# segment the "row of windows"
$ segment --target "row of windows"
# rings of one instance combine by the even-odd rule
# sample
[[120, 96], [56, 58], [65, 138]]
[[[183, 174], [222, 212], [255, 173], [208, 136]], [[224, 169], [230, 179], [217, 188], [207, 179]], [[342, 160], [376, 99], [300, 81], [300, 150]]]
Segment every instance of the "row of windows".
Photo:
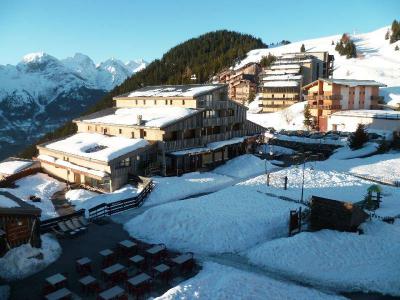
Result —
[[135, 103], [137, 105], [139, 105], [139, 103], [145, 105], [146, 105], [146, 103], [150, 105], [152, 104], [155, 105], [173, 105], [173, 101], [181, 101], [183, 106], [184, 104], [185, 106], [185, 100], [174, 100], [170, 99], [162, 100], [152, 100], [154, 99], [148, 100], [137, 100], [136, 98]]
[[[147, 136], [147, 132], [145, 130], [141, 129], [140, 130], [139, 137], [142, 138], [146, 137]], [[99, 131], [106, 135], [108, 132], [108, 128], [105, 128], [101, 127]], [[135, 138], [135, 133], [133, 132], [131, 132], [131, 138]], [[91, 126], [87, 126], [87, 130], [90, 131], [92, 130], [92, 128]], [[118, 129], [118, 133], [121, 134], [122, 134], [122, 129]], [[94, 129], [97, 133], [98, 130], [97, 129], [99, 128], [95, 127]]]

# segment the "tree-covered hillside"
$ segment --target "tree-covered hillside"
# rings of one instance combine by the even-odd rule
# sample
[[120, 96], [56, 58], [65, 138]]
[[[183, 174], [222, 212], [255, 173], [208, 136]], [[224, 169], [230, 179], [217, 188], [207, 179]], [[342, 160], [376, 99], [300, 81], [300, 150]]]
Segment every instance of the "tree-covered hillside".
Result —
[[[135, 74], [119, 86], [117, 86], [87, 111], [82, 113], [82, 115], [94, 112], [113, 105], [112, 98], [117, 95], [125, 93], [136, 89], [142, 86], [164, 84], [179, 84], [192, 83], [194, 82], [190, 79], [191, 75], [196, 75], [196, 83], [203, 83], [223, 68], [233, 65], [235, 61], [244, 57], [248, 51], [258, 48], [266, 48], [267, 46], [261, 40], [250, 35], [224, 30], [210, 32], [182, 43], [169, 50], [163, 57], [152, 62], [143, 70]], [[68, 122], [53, 132], [47, 134], [37, 142], [40, 143], [65, 136], [73, 133], [77, 130], [72, 122]], [[20, 155], [29, 158], [36, 154], [36, 150], [35, 145], [31, 145]]]

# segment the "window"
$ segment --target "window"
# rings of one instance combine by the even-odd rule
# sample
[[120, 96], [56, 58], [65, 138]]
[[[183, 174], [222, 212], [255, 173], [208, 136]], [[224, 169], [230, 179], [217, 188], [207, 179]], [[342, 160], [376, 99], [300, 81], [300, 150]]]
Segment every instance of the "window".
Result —
[[122, 129], [119, 129], [119, 134], [122, 134]]
[[274, 94], [273, 93], [271, 98], [274, 98]]
[[173, 104], [173, 100], [170, 100], [170, 105], [172, 105]]
[[107, 128], [104, 128], [103, 133], [103, 134], [107, 134]]
[[143, 133], [144, 138], [145, 137], [147, 136], [147, 132], [145, 130]]
[[135, 100], [135, 104], [138, 105], [138, 100]]
[[123, 167], [129, 167], [130, 165], [130, 158], [128, 157], [120, 161], [118, 166], [122, 168]]
[[134, 138], [135, 138], [135, 136], [134, 132], [131, 132], [131, 137]]
[[143, 104], [146, 105], [146, 100], [143, 100]]
[[182, 100], [182, 104], [185, 105], [185, 100]]
[[168, 105], [168, 100], [165, 100], [165, 105]]
[[89, 132], [91, 130], [91, 126], [89, 126], [87, 128]]

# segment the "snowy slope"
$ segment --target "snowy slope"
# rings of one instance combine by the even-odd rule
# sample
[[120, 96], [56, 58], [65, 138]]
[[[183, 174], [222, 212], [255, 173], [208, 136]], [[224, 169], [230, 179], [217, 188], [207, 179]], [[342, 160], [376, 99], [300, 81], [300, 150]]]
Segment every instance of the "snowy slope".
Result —
[[336, 43], [341, 37], [342, 33], [338, 33], [337, 35], [301, 41], [278, 47], [267, 49], [256, 49], [249, 52], [246, 58], [241, 61], [235, 68], [242, 66], [250, 62], [257, 62], [270, 53], [274, 55], [291, 52], [299, 52], [302, 44], [304, 44], [307, 51], [327, 51], [335, 56], [334, 69], [334, 78], [370, 79], [386, 84], [387, 88], [382, 89], [386, 101], [391, 104], [400, 103], [400, 52], [393, 50], [398, 44], [400, 48], [400, 41], [391, 44], [384, 37], [389, 27], [384, 27], [368, 33], [351, 35], [356, 45], [358, 54], [358, 58], [347, 59], [343, 56], [340, 56], [334, 48]]
[[19, 151], [25, 145], [35, 141], [38, 137], [80, 114], [104, 95], [115, 86], [120, 84], [128, 77], [148, 65], [144, 60], [130, 61], [126, 63], [116, 59], [110, 59], [97, 65], [86, 55], [77, 53], [73, 56], [60, 60], [46, 53], [40, 52], [25, 55], [18, 65], [0, 65], [0, 159]]

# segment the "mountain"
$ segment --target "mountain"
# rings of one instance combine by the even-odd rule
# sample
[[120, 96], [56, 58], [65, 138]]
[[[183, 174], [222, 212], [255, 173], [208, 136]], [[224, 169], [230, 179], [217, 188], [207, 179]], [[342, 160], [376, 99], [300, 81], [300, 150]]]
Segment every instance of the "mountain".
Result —
[[46, 53], [40, 52], [25, 55], [20, 63], [16, 65], [0, 65], [0, 159], [19, 151], [53, 129], [77, 116], [101, 98], [110, 90], [121, 83], [127, 78], [136, 72], [146, 67], [147, 63], [142, 60], [123, 62], [113, 58], [100, 63], [96, 66], [92, 59], [85, 55], [78, 53], [71, 57], [60, 60]]
[[[252, 49], [267, 47], [261, 40], [250, 35], [224, 30], [210, 32], [182, 43], [174, 47], [164, 54], [161, 59], [158, 59], [149, 64], [146, 68], [130, 77], [121, 84], [113, 89], [94, 105], [90, 109], [81, 111], [82, 114], [91, 113], [113, 105], [112, 97], [117, 95], [125, 93], [136, 89], [144, 85], [171, 84], [200, 83], [205, 82], [215, 74], [222, 69], [232, 65], [239, 59], [244, 58], [245, 54]], [[43, 142], [77, 132], [76, 131], [75, 125], [69, 122], [46, 135], [38, 141]], [[34, 144], [20, 154], [24, 157], [30, 157], [36, 154], [36, 149]], [[191, 74], [196, 74], [197, 80], [195, 81], [191, 80]]]
[[385, 101], [390, 105], [394, 106], [400, 103], [400, 51], [395, 50], [397, 44], [400, 48], [400, 41], [390, 44], [389, 40], [385, 40], [385, 35], [390, 27], [389, 26], [367, 33], [349, 35], [356, 45], [357, 53], [357, 57], [348, 59], [344, 56], [341, 56], [335, 49], [336, 42], [341, 39], [342, 33], [337, 35], [320, 38], [301, 41], [278, 47], [266, 49], [256, 49], [249, 52], [246, 57], [235, 66], [235, 69], [247, 63], [260, 61], [262, 57], [270, 53], [274, 55], [291, 52], [299, 52], [302, 44], [304, 44], [306, 51], [327, 51], [335, 56], [334, 69], [333, 78], [367, 79], [374, 80], [386, 84], [387, 88], [381, 88], [381, 92], [385, 97]]

